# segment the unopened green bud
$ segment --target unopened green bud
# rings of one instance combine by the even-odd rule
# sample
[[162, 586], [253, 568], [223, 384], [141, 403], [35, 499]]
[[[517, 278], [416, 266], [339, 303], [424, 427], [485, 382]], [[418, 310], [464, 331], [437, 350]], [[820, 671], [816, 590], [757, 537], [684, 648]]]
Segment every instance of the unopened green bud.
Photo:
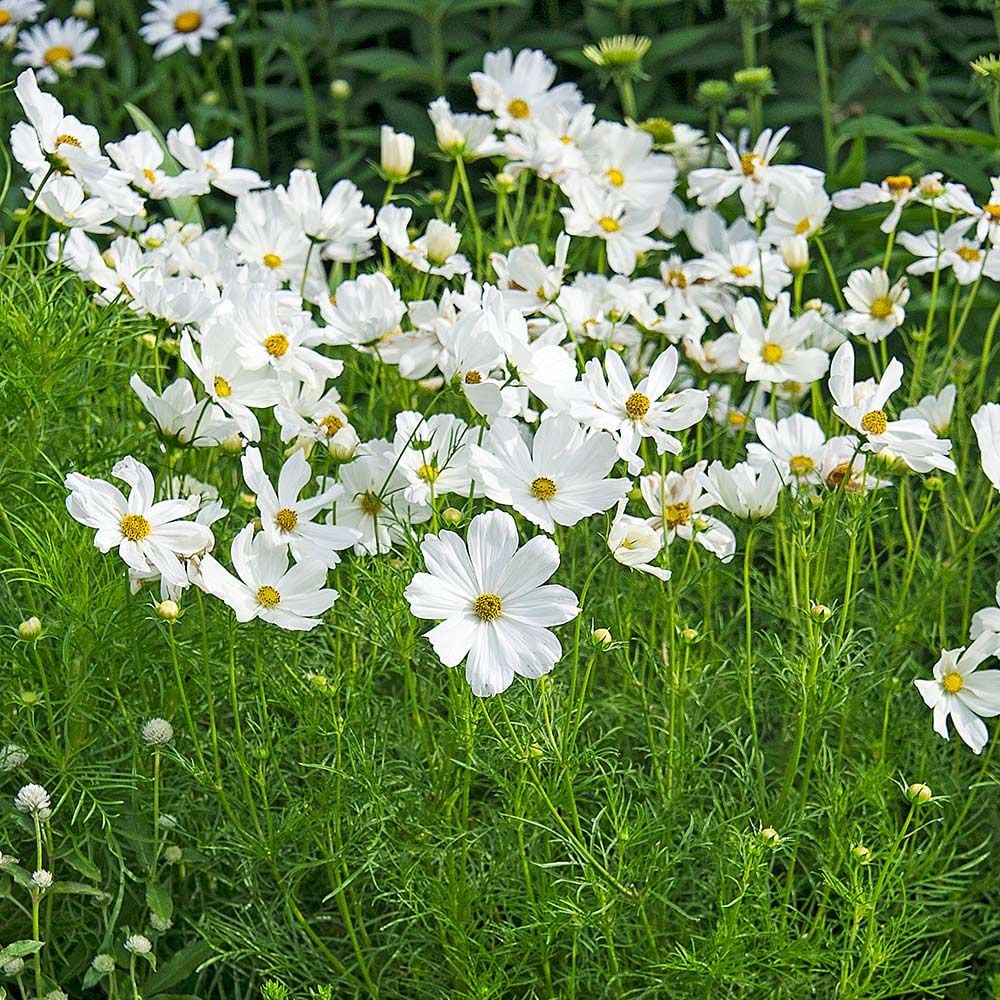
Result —
[[18, 634], [19, 638], [25, 641], [34, 641], [41, 637], [42, 631], [42, 624], [40, 620], [37, 616], [33, 616], [21, 622], [18, 626]]
[[347, 101], [351, 96], [352, 92], [352, 88], [349, 82], [344, 79], [335, 79], [330, 84], [329, 88], [331, 96], [336, 100], [341, 101]]
[[773, 95], [776, 91], [771, 69], [765, 65], [756, 67], [749, 67], [736, 71], [733, 76], [733, 80], [736, 87], [741, 93], [747, 96], [763, 97]]
[[710, 79], [702, 82], [696, 90], [695, 99], [700, 106], [708, 108], [721, 108], [728, 104], [732, 98], [732, 87], [726, 80]]

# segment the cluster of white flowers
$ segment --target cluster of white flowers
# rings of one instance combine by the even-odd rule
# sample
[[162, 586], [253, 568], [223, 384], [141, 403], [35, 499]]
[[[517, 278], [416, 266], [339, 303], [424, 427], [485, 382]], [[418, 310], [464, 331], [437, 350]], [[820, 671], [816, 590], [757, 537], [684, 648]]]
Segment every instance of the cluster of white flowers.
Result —
[[[175, 601], [192, 584], [228, 603], [240, 622], [258, 618], [286, 629], [314, 629], [337, 598], [326, 577], [348, 549], [358, 558], [383, 556], [440, 519], [451, 524], [490, 504], [508, 508], [542, 531], [520, 547], [517, 522], [505, 511], [474, 515], [464, 538], [450, 531], [422, 535], [425, 565], [405, 592], [413, 615], [441, 622], [426, 635], [445, 665], [462, 663], [477, 695], [504, 691], [516, 673], [534, 678], [552, 669], [562, 650], [550, 629], [580, 614], [575, 595], [547, 582], [559, 565], [559, 549], [546, 535], [607, 511], [607, 546], [617, 562], [668, 581], [668, 547], [695, 543], [724, 562], [734, 558], [738, 540], [729, 520], [769, 517], [782, 495], [885, 489], [906, 471], [955, 473], [948, 434], [954, 386], [890, 416], [904, 366], [884, 355], [875, 378], [857, 380], [853, 343], [879, 343], [904, 322], [910, 289], [882, 268], [852, 272], [837, 306], [801, 300], [801, 278], [831, 210], [890, 202], [885, 229], [895, 231], [908, 204], [930, 204], [954, 221], [946, 231], [892, 237], [915, 258], [911, 276], [951, 268], [958, 283], [994, 278], [1000, 203], [979, 207], [964, 188], [939, 177], [897, 178], [828, 196], [822, 171], [778, 162], [785, 129], [711, 148], [702, 133], [682, 125], [600, 122], [573, 83], [555, 84], [556, 66], [539, 51], [491, 53], [471, 80], [481, 114], [457, 113], [441, 98], [429, 108], [440, 150], [455, 161], [456, 189], [469, 161], [494, 159], [498, 192], [516, 189], [528, 171], [566, 201], [552, 259], [534, 243], [478, 259], [479, 279], [450, 213], [455, 199], [421, 228], [390, 196], [413, 170], [411, 137], [382, 129], [382, 174], [392, 185], [378, 214], [348, 179], [324, 193], [312, 171], [296, 170], [283, 187], [233, 165], [231, 139], [203, 151], [189, 125], [168, 133], [166, 143], [180, 170], [169, 169], [156, 138], [143, 131], [102, 148], [95, 130], [73, 118], [25, 72], [15, 90], [29, 120], [13, 126], [13, 152], [33, 178], [26, 194], [60, 226], [47, 251], [92, 285], [99, 304], [119, 303], [176, 331], [185, 374], [154, 389], [135, 374], [131, 386], [170, 447], [241, 451], [243, 478], [260, 516], [234, 533], [228, 570], [213, 554], [213, 526], [228, 514], [213, 486], [173, 475], [157, 489], [150, 469], [128, 457], [111, 470], [131, 491], [75, 473], [67, 477], [69, 513], [95, 530], [98, 549], [118, 548], [136, 588], [158, 578], [163, 598]], [[427, 407], [394, 413], [388, 437], [365, 440], [335, 382], [362, 355], [439, 394]], [[235, 197], [235, 222], [229, 229], [151, 213], [151, 202], [202, 195], [210, 188]], [[746, 457], [735, 465], [682, 460], [706, 425]], [[1000, 481], [1000, 429], [996, 406], [977, 415], [984, 469]], [[802, 411], [825, 387], [838, 428]], [[269, 470], [262, 442], [273, 429], [285, 449], [283, 466]], [[383, 268], [357, 272], [380, 241]], [[731, 224], [716, 208], [727, 198], [742, 211]], [[447, 394], [469, 419], [446, 412]]]

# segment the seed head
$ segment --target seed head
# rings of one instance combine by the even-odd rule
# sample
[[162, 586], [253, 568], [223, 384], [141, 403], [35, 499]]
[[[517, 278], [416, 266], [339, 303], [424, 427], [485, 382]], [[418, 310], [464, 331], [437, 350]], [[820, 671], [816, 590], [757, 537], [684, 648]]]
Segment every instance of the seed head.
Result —
[[153, 747], [162, 746], [168, 743], [173, 739], [174, 733], [173, 727], [167, 720], [160, 718], [155, 718], [146, 722], [142, 729], [142, 738], [147, 745]]
[[776, 92], [771, 69], [765, 65], [757, 67], [749, 67], [736, 71], [733, 76], [734, 84], [740, 92], [747, 96], [753, 96], [764, 97], [772, 95]]
[[732, 87], [727, 81], [715, 79], [704, 80], [698, 87], [695, 96], [696, 103], [705, 108], [723, 108], [729, 103], [732, 97]]

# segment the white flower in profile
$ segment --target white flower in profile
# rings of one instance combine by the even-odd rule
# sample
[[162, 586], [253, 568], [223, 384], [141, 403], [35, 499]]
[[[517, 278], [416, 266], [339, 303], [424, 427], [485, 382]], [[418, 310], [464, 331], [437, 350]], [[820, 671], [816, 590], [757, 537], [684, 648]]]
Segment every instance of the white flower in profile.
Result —
[[281, 439], [284, 444], [295, 439], [295, 447], [303, 449], [308, 457], [313, 445], [318, 442], [326, 448], [331, 456], [342, 461], [351, 458], [361, 440], [339, 402], [340, 394], [336, 388], [327, 389], [319, 382], [300, 382], [292, 377], [281, 381], [282, 393], [280, 402], [276, 404], [273, 411], [275, 419], [281, 428]]
[[330, 569], [341, 561], [336, 551], [350, 548], [360, 537], [360, 532], [352, 528], [316, 522], [317, 516], [330, 509], [344, 490], [339, 484], [334, 483], [313, 497], [300, 499], [300, 494], [312, 478], [312, 471], [302, 451], [297, 448], [282, 466], [276, 491], [264, 470], [260, 450], [251, 446], [242, 455], [243, 474], [247, 487], [255, 493], [263, 535], [275, 546], [288, 547], [297, 561], [317, 560]]
[[1000, 670], [977, 670], [980, 664], [1000, 651], [1000, 635], [990, 632], [983, 632], [967, 647], [943, 651], [933, 670], [934, 680], [915, 679], [914, 683], [927, 706], [933, 710], [933, 724], [935, 732], [945, 739], [949, 739], [948, 724], [949, 717], [963, 742], [979, 755], [989, 739], [989, 733], [982, 719], [1000, 715]]
[[154, 47], [153, 58], [159, 60], [185, 47], [193, 57], [201, 54], [203, 42], [216, 40], [219, 35], [219, 29], [233, 22], [234, 17], [224, 0], [152, 0], [152, 8], [143, 14], [140, 34], [146, 43]]
[[161, 437], [182, 446], [213, 447], [239, 431], [236, 421], [228, 417], [211, 399], [197, 400], [189, 380], [185, 378], [176, 379], [159, 395], [136, 373], [131, 378], [129, 384], [155, 422]]
[[903, 209], [909, 204], [921, 198], [921, 190], [919, 186], [914, 186], [913, 179], [908, 175], [889, 175], [879, 183], [863, 182], [858, 188], [844, 189], [835, 193], [832, 197], [833, 206], [839, 210], [850, 211], [873, 204], [891, 203], [892, 208], [880, 226], [881, 231], [888, 234], [897, 228]]
[[232, 166], [234, 147], [234, 138], [226, 138], [207, 150], [202, 150], [198, 144], [191, 124], [185, 124], [179, 129], [170, 129], [166, 138], [169, 153], [184, 167], [202, 175], [209, 185], [234, 197], [243, 196], [249, 192], [266, 186], [266, 181], [262, 180], [257, 172], [246, 168], [236, 168]]
[[203, 176], [193, 171], [184, 171], [176, 175], [168, 174], [164, 168], [165, 151], [153, 134], [147, 131], [141, 131], [115, 142], [105, 144], [106, 151], [131, 184], [153, 198], [160, 199], [189, 195], [199, 195], [208, 193], [209, 187]]
[[826, 372], [829, 362], [826, 352], [819, 348], [807, 346], [818, 326], [819, 316], [811, 310], [796, 318], [791, 318], [789, 295], [781, 294], [764, 325], [757, 302], [746, 296], [737, 303], [732, 320], [732, 327], [740, 338], [739, 352], [741, 360], [747, 365], [746, 380], [776, 383], [793, 382], [801, 384], [809, 384], [821, 378]]
[[476, 696], [489, 697], [508, 689], [515, 674], [533, 679], [550, 672], [562, 654], [561, 644], [548, 628], [573, 620], [581, 612], [575, 595], [565, 587], [545, 584], [559, 566], [559, 551], [550, 538], [536, 536], [520, 547], [514, 518], [499, 510], [473, 517], [465, 540], [450, 530], [425, 537], [420, 545], [427, 571], [416, 574], [405, 592], [412, 613], [419, 618], [441, 621], [425, 635], [444, 665], [452, 668], [466, 659], [466, 678]]
[[369, 257], [373, 251], [370, 242], [376, 231], [373, 225], [374, 210], [363, 202], [363, 192], [347, 178], [338, 181], [324, 199], [315, 171], [298, 169], [292, 171], [287, 188], [279, 190], [279, 196], [290, 217], [296, 221], [304, 234], [315, 244], [321, 244], [323, 258], [349, 263]]
[[843, 290], [844, 296], [851, 309], [842, 317], [845, 328], [855, 335], [862, 335], [870, 342], [880, 342], [905, 321], [905, 306], [911, 296], [907, 280], [904, 276], [890, 287], [888, 274], [879, 266], [869, 271], [859, 268], [849, 275], [847, 286]]
[[652, 527], [646, 520], [624, 513], [626, 501], [622, 499], [619, 503], [616, 515], [607, 538], [607, 545], [614, 559], [621, 564], [633, 570], [651, 575], [665, 582], [671, 578], [671, 570], [652, 565], [663, 548], [662, 532]]
[[1000, 404], [989, 402], [982, 405], [971, 420], [979, 448], [982, 469], [996, 490], [1000, 491]]
[[473, 489], [469, 447], [472, 437], [469, 426], [462, 419], [451, 414], [435, 414], [425, 419], [419, 412], [407, 410], [397, 414], [393, 447], [397, 457], [397, 472], [408, 481], [403, 496], [407, 502], [417, 505], [429, 505], [437, 498], [449, 493], [468, 496]]
[[822, 469], [826, 443], [826, 437], [815, 418], [797, 413], [774, 422], [761, 416], [756, 419], [755, 428], [759, 441], [747, 444], [747, 456], [751, 465], [760, 470], [770, 468], [775, 470], [783, 482], [797, 492], [807, 485], [816, 485], [822, 482]]
[[30, 66], [36, 69], [38, 78], [47, 83], [57, 83], [60, 74], [70, 74], [80, 68], [101, 68], [106, 64], [103, 58], [89, 51], [99, 34], [98, 29], [75, 17], [63, 19], [54, 18], [41, 25], [36, 25], [22, 32], [17, 39], [18, 51], [13, 60], [14, 65]]
[[604, 369], [597, 358], [588, 361], [580, 386], [580, 392], [570, 407], [570, 414], [581, 423], [611, 432], [618, 439], [618, 455], [627, 461], [630, 474], [638, 474], [644, 464], [637, 450], [643, 437], [652, 437], [659, 454], [666, 452], [677, 454], [681, 451], [681, 442], [669, 432], [687, 429], [698, 423], [708, 412], [708, 393], [702, 390], [687, 388], [673, 393], [667, 392], [677, 373], [678, 357], [676, 347], [669, 347], [656, 358], [647, 376], [635, 386], [620, 356], [611, 349], [606, 353]]
[[598, 431], [588, 435], [571, 416], [560, 414], [543, 419], [529, 446], [514, 420], [502, 419], [495, 421], [479, 446], [471, 445], [472, 467], [476, 480], [490, 499], [513, 508], [545, 531], [552, 532], [557, 524], [570, 526], [591, 515], [609, 509], [623, 498], [630, 485], [629, 480], [607, 478], [618, 458], [616, 443], [610, 434]]
[[830, 199], [821, 185], [789, 185], [781, 190], [770, 213], [762, 237], [776, 247], [785, 239], [793, 236], [808, 237], [815, 235], [820, 229], [828, 216], [832, 206]]
[[936, 395], [930, 394], [923, 397], [916, 406], [904, 408], [900, 415], [901, 419], [921, 419], [926, 421], [936, 435], [947, 435], [950, 427], [957, 391], [955, 384], [948, 384]]
[[923, 275], [951, 267], [958, 285], [969, 285], [983, 275], [995, 279], [1000, 276], [1000, 253], [996, 250], [983, 250], [978, 240], [969, 239], [964, 235], [975, 220], [965, 217], [943, 231], [927, 230], [923, 234], [898, 233], [897, 242], [918, 259], [906, 267], [907, 273], [914, 275]]
[[158, 572], [166, 581], [180, 587], [187, 586], [188, 573], [180, 561], [210, 548], [214, 538], [208, 527], [187, 519], [199, 510], [201, 497], [156, 501], [153, 476], [147, 467], [130, 456], [118, 461], [111, 474], [132, 487], [127, 500], [118, 488], [107, 482], [72, 472], [66, 477], [65, 486], [71, 491], [66, 502], [70, 515], [84, 525], [96, 529], [95, 545], [103, 554], [115, 547], [128, 567], [140, 573]]
[[996, 634], [1000, 640], [1000, 582], [998, 582], [995, 594], [995, 606], [984, 608], [974, 613], [970, 627], [970, 639], [975, 640], [982, 634], [987, 632]]
[[775, 466], [767, 465], [757, 468], [746, 462], [741, 462], [727, 470], [720, 461], [713, 461], [708, 468], [706, 489], [726, 511], [740, 518], [758, 520], [768, 516], [774, 511], [783, 486], [782, 480]]
[[446, 155], [468, 161], [501, 154], [503, 146], [494, 133], [495, 120], [487, 115], [456, 113], [451, 110], [449, 102], [443, 97], [439, 97], [428, 106], [428, 113], [434, 127], [438, 146]]
[[310, 559], [289, 565], [287, 545], [274, 545], [262, 531], [255, 534], [252, 522], [239, 532], [231, 545], [231, 558], [238, 577], [227, 571], [210, 553], [201, 560], [199, 586], [231, 607], [240, 623], [258, 618], [290, 631], [307, 631], [321, 624], [321, 615], [328, 611], [338, 597], [337, 590], [325, 588], [327, 568], [320, 559]]
[[450, 279], [458, 274], [467, 274], [471, 269], [467, 259], [457, 251], [462, 237], [455, 226], [438, 219], [429, 220], [424, 235], [411, 240], [408, 231], [412, 216], [412, 209], [387, 204], [379, 211], [376, 220], [379, 238], [401, 259], [417, 270]]
[[99, 197], [88, 197], [84, 188], [73, 176], [51, 176], [41, 187], [42, 177], [38, 177], [39, 187], [25, 187], [22, 192], [29, 201], [34, 200], [38, 209], [61, 226], [86, 233], [103, 234], [112, 232], [111, 223], [119, 213], [116, 208]]

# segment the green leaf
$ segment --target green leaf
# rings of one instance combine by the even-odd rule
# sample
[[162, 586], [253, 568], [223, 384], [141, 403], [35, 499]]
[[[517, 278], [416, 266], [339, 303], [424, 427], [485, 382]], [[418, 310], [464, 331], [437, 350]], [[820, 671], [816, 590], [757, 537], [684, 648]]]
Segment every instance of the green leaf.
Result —
[[183, 948], [170, 957], [146, 983], [143, 992], [146, 997], [158, 996], [187, 979], [204, 963], [211, 959], [214, 953], [211, 947], [203, 941], [198, 941]]
[[[133, 103], [125, 102], [125, 108], [138, 129], [147, 131], [152, 134], [163, 151], [163, 169], [168, 175], [175, 176], [181, 172], [180, 166], [169, 151], [162, 133], [147, 115]], [[204, 220], [198, 202], [198, 198], [194, 196], [180, 196], [166, 199], [175, 218], [183, 222], [194, 222], [204, 229]]]
[[148, 883], [146, 887], [146, 903], [150, 910], [165, 924], [172, 920], [173, 908], [172, 899], [168, 890], [164, 885], [157, 883]]
[[100, 880], [101, 876], [100, 869], [88, 859], [76, 852], [61, 854], [61, 859], [71, 866], [79, 873], [86, 878], [96, 882]]
[[104, 898], [108, 895], [102, 890], [84, 883], [72, 881], [56, 881], [46, 892], [58, 894], [77, 894], [90, 896], [98, 898]]
[[11, 944], [0, 950], [0, 966], [15, 959], [35, 954], [40, 951], [45, 942], [35, 940], [25, 939]]

